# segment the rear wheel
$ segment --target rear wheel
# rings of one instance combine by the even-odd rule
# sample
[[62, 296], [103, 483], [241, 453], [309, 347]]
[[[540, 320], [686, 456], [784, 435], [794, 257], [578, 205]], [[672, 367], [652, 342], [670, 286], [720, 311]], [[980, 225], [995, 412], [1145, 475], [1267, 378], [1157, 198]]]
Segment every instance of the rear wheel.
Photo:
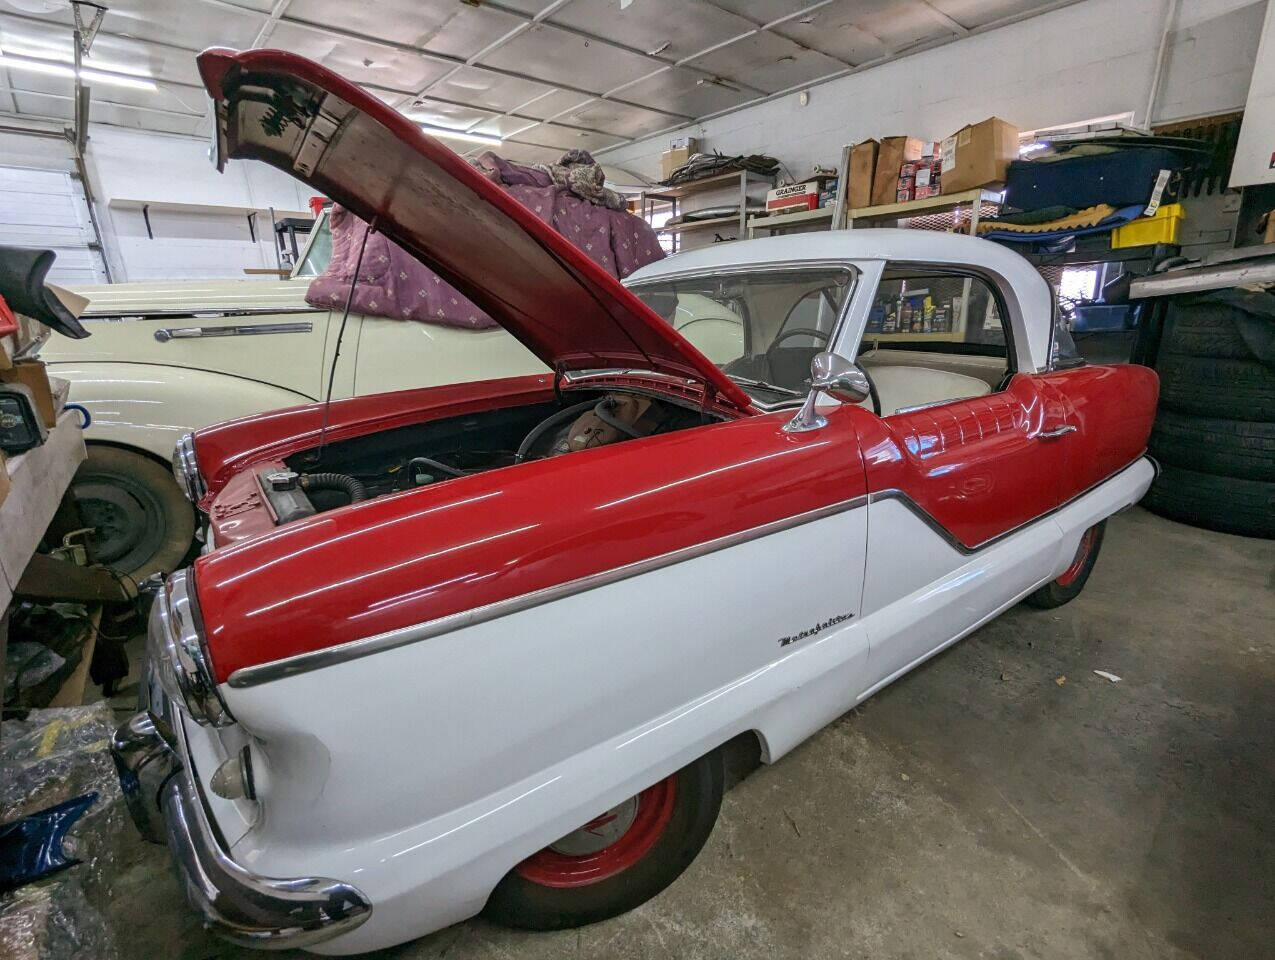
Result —
[[707, 840], [719, 812], [724, 787], [721, 751], [714, 751], [608, 811], [520, 863], [497, 886], [483, 911], [489, 918], [506, 925], [531, 929], [548, 930], [579, 926], [604, 920], [636, 907], [662, 891], [687, 868]]
[[1026, 604], [1043, 609], [1055, 608], [1075, 598], [1083, 589], [1096, 561], [1102, 542], [1105, 529], [1105, 520], [1084, 531], [1071, 565], [1057, 578], [1044, 585], [1025, 598]]
[[156, 573], [169, 573], [179, 565], [192, 545], [195, 528], [195, 513], [168, 469], [142, 454], [116, 447], [90, 443], [87, 456], [74, 477], [72, 490], [85, 525], [94, 529], [89, 541], [96, 560], [138, 581]]

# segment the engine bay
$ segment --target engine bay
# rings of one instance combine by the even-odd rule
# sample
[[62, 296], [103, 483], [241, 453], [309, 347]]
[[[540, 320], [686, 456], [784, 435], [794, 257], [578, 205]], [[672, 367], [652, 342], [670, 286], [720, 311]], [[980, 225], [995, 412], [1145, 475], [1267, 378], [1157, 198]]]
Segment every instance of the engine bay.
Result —
[[[216, 544], [243, 539], [273, 527], [347, 505], [414, 488], [433, 485], [491, 470], [716, 422], [715, 415], [641, 392], [612, 390], [607, 392], [573, 393], [554, 402], [498, 409], [402, 427], [331, 443], [259, 466], [229, 484], [210, 512]], [[268, 510], [269, 516], [244, 517], [255, 509]]]

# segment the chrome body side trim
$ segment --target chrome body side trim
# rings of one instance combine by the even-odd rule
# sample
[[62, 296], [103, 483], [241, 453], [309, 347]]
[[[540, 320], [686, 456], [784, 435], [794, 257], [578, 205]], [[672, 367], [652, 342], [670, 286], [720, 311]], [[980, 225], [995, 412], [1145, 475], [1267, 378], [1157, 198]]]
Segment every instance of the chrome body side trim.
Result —
[[197, 723], [216, 727], [227, 726], [235, 722], [219, 691], [210, 667], [192, 594], [187, 584], [192, 571], [188, 568], [173, 573], [165, 583], [163, 593], [154, 599], [148, 631], [148, 656], [167, 695], [184, 707]]
[[797, 515], [574, 580], [443, 617], [324, 649], [299, 654], [273, 662], [237, 669], [226, 681], [232, 688], [248, 687], [319, 669], [435, 637], [462, 628], [479, 624], [630, 578], [867, 505], [869, 497], [859, 496]]
[[973, 555], [1057, 513], [1077, 500], [1135, 466], [1143, 459], [1151, 459], [1144, 455], [1048, 511], [1039, 515], [972, 547], [967, 546], [958, 539], [934, 517], [904, 491], [895, 487], [873, 492], [868, 495], [869, 503], [875, 503], [890, 500], [898, 500], [947, 543], [963, 555]]
[[141, 834], [151, 842], [168, 842], [183, 892], [215, 934], [237, 945], [269, 949], [305, 948], [352, 930], [367, 920], [373, 910], [370, 901], [354, 885], [321, 877], [271, 878], [252, 873], [235, 862], [225, 850], [212, 823], [193, 767], [180, 721], [162, 688], [152, 692], [149, 677], [143, 684], [143, 709], [117, 730], [111, 746], [129, 809]]
[[185, 327], [173, 328], [159, 328], [154, 331], [154, 339], [162, 343], [177, 339], [195, 339], [219, 337], [309, 333], [313, 331], [313, 322], [276, 323]]
[[143, 312], [125, 310], [93, 312], [91, 308], [80, 318], [84, 321], [103, 322], [114, 322], [168, 319], [214, 319], [278, 315], [285, 314], [316, 314], [324, 311], [308, 304], [303, 306], [292, 306], [286, 305], [200, 310], [192, 310], [188, 308], [150, 309]]

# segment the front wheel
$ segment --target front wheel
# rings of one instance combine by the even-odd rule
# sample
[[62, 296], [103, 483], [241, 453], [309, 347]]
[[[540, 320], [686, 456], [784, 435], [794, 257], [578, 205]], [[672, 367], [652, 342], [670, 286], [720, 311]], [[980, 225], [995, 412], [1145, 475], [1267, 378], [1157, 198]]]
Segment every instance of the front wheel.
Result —
[[89, 537], [95, 559], [139, 582], [154, 573], [168, 574], [180, 564], [192, 545], [195, 529], [195, 513], [168, 469], [143, 454], [116, 447], [90, 443], [87, 456], [75, 474], [71, 488], [84, 523], [94, 531]]
[[720, 750], [712, 752], [608, 811], [520, 863], [495, 888], [484, 910], [486, 916], [503, 925], [540, 930], [562, 929], [594, 923], [633, 909], [662, 891], [688, 867], [707, 840], [719, 812], [723, 791], [723, 764]]
[[1042, 609], [1055, 608], [1075, 598], [1082, 590], [1095, 564], [1102, 542], [1105, 530], [1105, 519], [1085, 531], [1070, 566], [1060, 576], [1039, 588], [1024, 599], [1027, 604]]

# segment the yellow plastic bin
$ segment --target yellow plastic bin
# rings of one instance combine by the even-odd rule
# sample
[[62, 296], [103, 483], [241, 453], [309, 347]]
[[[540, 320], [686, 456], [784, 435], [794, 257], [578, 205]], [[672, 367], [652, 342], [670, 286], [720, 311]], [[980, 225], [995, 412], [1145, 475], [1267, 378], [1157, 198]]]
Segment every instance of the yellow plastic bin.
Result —
[[1173, 203], [1160, 206], [1154, 215], [1147, 217], [1140, 217], [1112, 230], [1111, 247], [1117, 249], [1156, 244], [1177, 244], [1179, 237], [1182, 223], [1185, 218], [1185, 211], [1181, 203]]

